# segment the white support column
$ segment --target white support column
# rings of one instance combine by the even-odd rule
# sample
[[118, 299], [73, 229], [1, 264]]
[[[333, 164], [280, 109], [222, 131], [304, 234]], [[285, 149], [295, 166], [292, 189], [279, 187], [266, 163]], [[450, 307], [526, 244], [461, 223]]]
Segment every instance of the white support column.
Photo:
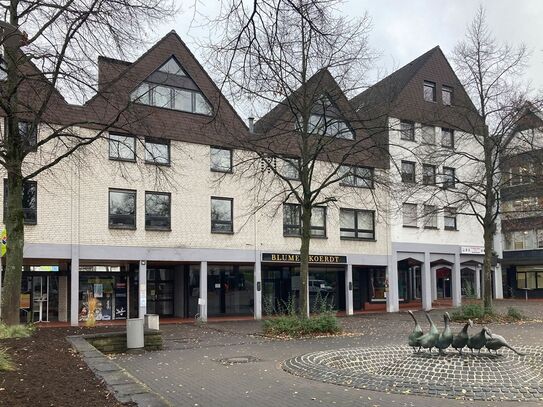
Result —
[[199, 308], [200, 320], [203, 322], [207, 322], [207, 262], [203, 261], [200, 265], [200, 275], [199, 298]]
[[261, 262], [259, 257], [254, 264], [254, 317], [256, 321], [262, 319], [262, 293]]
[[422, 308], [427, 311], [432, 310], [432, 280], [431, 276], [432, 272], [430, 262], [430, 253], [425, 251], [424, 256], [424, 263], [421, 270], [421, 284]]
[[432, 296], [432, 300], [437, 300], [437, 280], [436, 275], [437, 271], [437, 267], [433, 266], [435, 267], [431, 267], [431, 282]]
[[461, 274], [460, 255], [457, 251], [454, 256], [454, 263], [452, 271], [452, 282], [451, 286], [452, 296], [452, 303], [453, 307], [459, 307], [461, 304]]
[[481, 298], [481, 266], [476, 266], [475, 275], [475, 290], [476, 298], [479, 299]]
[[70, 276], [71, 277], [70, 286], [71, 291], [70, 294], [70, 326], [78, 326], [79, 308], [79, 249], [78, 245], [73, 245], [72, 248], [71, 269]]
[[495, 299], [503, 299], [503, 294], [502, 275], [502, 271], [501, 266], [498, 262], [493, 270], [494, 276], [493, 282], [494, 280], [494, 291]]
[[352, 268], [352, 264], [347, 264], [345, 279], [345, 309], [346, 315], [353, 315], [353, 285]]
[[397, 253], [393, 250], [389, 258], [389, 263], [387, 269], [388, 290], [387, 294], [386, 307], [387, 312], [399, 312], [399, 295], [398, 278], [397, 257]]
[[147, 261], [142, 259], [139, 263], [139, 273], [138, 277], [139, 285], [139, 294], [138, 299], [139, 303], [138, 310], [138, 318], [144, 318], [144, 315], [147, 314]]

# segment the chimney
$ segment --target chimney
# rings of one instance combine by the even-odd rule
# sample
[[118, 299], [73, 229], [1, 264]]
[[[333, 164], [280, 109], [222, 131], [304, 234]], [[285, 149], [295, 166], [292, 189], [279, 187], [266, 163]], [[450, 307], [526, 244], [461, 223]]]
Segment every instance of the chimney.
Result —
[[248, 120], [248, 125], [250, 133], [253, 133], [254, 131], [254, 117], [249, 117]]

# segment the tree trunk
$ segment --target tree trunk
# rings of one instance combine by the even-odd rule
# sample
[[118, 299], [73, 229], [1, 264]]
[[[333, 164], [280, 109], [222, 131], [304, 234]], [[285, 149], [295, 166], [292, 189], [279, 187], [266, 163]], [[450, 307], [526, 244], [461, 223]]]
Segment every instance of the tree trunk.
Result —
[[5, 222], [7, 234], [7, 248], [5, 266], [4, 288], [2, 299], [2, 317], [4, 322], [9, 325], [20, 324], [20, 317], [19, 313], [21, 284], [23, 261], [24, 231], [24, 218], [22, 205], [23, 183], [21, 169], [18, 168], [13, 171], [9, 172], [7, 181], [8, 189], [7, 204]]
[[303, 317], [309, 317], [309, 303], [308, 286], [309, 264], [309, 252], [311, 236], [311, 205], [305, 206], [302, 206], [302, 230], [300, 254], [300, 296], [299, 300], [300, 308], [300, 315]]
[[492, 309], [493, 292], [492, 281], [492, 266], [493, 250], [494, 226], [492, 223], [488, 224], [485, 223], [484, 228], [484, 248], [485, 250], [483, 268], [483, 277], [484, 281], [483, 288], [483, 301], [485, 312]]

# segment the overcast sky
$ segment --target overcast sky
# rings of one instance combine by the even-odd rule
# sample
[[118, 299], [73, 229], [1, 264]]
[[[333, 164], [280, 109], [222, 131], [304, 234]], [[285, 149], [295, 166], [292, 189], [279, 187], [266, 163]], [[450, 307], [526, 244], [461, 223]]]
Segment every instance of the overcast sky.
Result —
[[[341, 6], [343, 12], [351, 17], [362, 16], [366, 10], [372, 20], [373, 27], [370, 36], [370, 45], [382, 55], [376, 64], [380, 68], [374, 71], [373, 76], [382, 75], [400, 67], [435, 46], [440, 45], [446, 55], [450, 54], [455, 44], [463, 37], [467, 24], [472, 20], [478, 6], [481, 2], [486, 7], [488, 23], [499, 41], [514, 44], [525, 43], [531, 52], [526, 78], [536, 89], [543, 89], [543, 0], [484, 0], [480, 2], [473, 0], [349, 0]], [[199, 15], [211, 17], [217, 13], [219, 0], [199, 0], [196, 4], [196, 13], [194, 13], [194, 0], [180, 0], [181, 11], [174, 21], [161, 27], [159, 34], [162, 35], [174, 28], [199, 59], [204, 60], [195, 40], [208, 35], [209, 29], [205, 24], [205, 19]]]

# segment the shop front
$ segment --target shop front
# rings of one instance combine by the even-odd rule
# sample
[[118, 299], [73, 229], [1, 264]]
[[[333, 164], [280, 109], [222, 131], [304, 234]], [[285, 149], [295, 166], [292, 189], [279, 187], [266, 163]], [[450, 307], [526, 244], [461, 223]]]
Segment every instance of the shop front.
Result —
[[207, 312], [209, 316], [236, 315], [252, 315], [254, 312], [254, 265], [215, 264], [208, 264], [207, 287], [207, 301], [208, 305]]
[[353, 310], [364, 310], [369, 303], [385, 304], [387, 299], [388, 285], [385, 267], [359, 266], [353, 266]]
[[[300, 276], [299, 255], [295, 254], [269, 253], [262, 253], [262, 305], [264, 314], [270, 314], [287, 311], [289, 307], [298, 308], [300, 293]], [[310, 312], [314, 312], [324, 307], [330, 309], [345, 310], [345, 286], [346, 256], [318, 255], [311, 255], [309, 268], [308, 283]]]
[[59, 304], [61, 295], [65, 302], [67, 297], [66, 284], [60, 290], [61, 278], [66, 282], [67, 271], [61, 272], [59, 266], [54, 266], [27, 266], [24, 268], [21, 282], [20, 307], [20, 318], [22, 322], [46, 322], [59, 320]]

